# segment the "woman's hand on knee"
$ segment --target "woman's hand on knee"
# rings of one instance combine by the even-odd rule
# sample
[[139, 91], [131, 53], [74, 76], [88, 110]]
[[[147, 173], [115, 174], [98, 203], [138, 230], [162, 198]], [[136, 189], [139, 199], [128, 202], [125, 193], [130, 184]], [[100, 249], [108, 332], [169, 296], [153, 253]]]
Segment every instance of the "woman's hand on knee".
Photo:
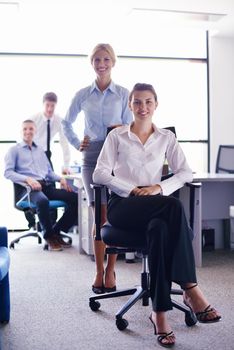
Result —
[[161, 193], [162, 191], [162, 189], [160, 185], [152, 185], [154, 186], [150, 186], [139, 188], [138, 187], [134, 188], [131, 192], [131, 195], [139, 196], [143, 196], [156, 195]]

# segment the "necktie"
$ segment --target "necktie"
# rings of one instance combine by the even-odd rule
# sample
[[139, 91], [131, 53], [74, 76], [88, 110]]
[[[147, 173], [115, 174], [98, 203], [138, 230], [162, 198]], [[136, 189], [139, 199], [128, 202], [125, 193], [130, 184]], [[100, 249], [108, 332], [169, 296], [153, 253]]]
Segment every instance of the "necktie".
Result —
[[47, 120], [47, 149], [46, 153], [49, 160], [50, 160], [51, 156], [50, 145], [50, 120]]

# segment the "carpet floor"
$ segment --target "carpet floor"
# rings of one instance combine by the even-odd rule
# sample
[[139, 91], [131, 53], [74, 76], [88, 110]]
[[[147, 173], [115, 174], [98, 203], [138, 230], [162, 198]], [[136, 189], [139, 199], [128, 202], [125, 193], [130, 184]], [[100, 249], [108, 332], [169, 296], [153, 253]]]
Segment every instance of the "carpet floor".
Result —
[[[1, 350], [111, 350], [119, 349], [123, 350], [154, 349], [162, 348], [157, 344], [149, 318], [150, 307], [143, 307], [140, 301], [126, 314], [126, 319], [130, 322], [128, 328], [121, 332], [115, 326], [115, 314], [128, 297], [102, 301], [100, 310], [96, 312], [90, 311], [89, 304], [90, 289], [94, 273], [94, 262], [86, 255], [79, 254], [78, 247], [78, 236], [73, 234], [73, 247], [60, 252], [52, 252], [44, 251], [34, 238], [29, 238], [16, 245], [15, 250], [10, 251], [11, 259], [10, 277], [11, 289], [11, 318], [10, 323], [0, 328], [0, 342]], [[188, 350], [204, 350], [215, 349], [230, 350], [234, 349], [233, 317], [234, 313], [234, 251], [214, 251], [203, 253], [203, 267], [197, 269], [198, 280], [201, 287], [209, 300], [222, 314], [222, 321], [214, 324], [198, 324], [190, 328], [185, 325], [183, 313], [177, 310], [169, 311], [169, 320], [177, 338], [175, 349]], [[118, 259], [116, 268], [117, 280], [119, 289], [138, 284], [141, 270], [141, 263], [127, 264], [124, 259]], [[9, 233], [9, 240], [14, 238], [14, 234]]]

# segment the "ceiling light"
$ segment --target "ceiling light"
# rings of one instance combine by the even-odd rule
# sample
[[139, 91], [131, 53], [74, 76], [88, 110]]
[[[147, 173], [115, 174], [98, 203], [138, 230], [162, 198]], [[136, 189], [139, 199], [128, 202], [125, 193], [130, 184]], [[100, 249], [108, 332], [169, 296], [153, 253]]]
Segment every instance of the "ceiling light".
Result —
[[173, 19], [177, 21], [180, 20], [186, 21], [207, 22], [216, 22], [226, 16], [226, 14], [202, 12], [182, 11], [176, 10], [158, 9], [152, 8], [132, 8], [132, 9], [131, 13], [144, 12], [153, 12], [157, 17], [158, 18], [168, 20], [173, 20]]

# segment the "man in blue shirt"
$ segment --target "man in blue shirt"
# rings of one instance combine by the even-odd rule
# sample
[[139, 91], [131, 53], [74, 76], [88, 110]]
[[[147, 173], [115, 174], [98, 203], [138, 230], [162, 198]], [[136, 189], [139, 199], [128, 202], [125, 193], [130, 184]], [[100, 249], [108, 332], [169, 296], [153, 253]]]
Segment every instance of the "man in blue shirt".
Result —
[[[42, 148], [33, 142], [34, 136], [36, 132], [36, 124], [31, 120], [25, 120], [22, 125], [23, 141], [10, 148], [5, 157], [5, 177], [15, 183], [28, 185], [31, 189], [30, 196], [30, 201], [36, 205], [39, 221], [44, 233], [44, 238], [47, 242], [50, 250], [58, 251], [65, 247], [70, 246], [61, 238], [60, 231], [67, 232], [71, 227], [77, 223], [77, 194], [71, 191], [65, 179], [54, 173], [48, 160]], [[63, 215], [53, 226], [49, 214], [49, 200], [61, 200], [66, 202], [67, 206]], [[60, 181], [62, 189], [57, 189], [53, 186], [55, 181]], [[22, 196], [25, 192], [24, 186], [22, 187]]]

